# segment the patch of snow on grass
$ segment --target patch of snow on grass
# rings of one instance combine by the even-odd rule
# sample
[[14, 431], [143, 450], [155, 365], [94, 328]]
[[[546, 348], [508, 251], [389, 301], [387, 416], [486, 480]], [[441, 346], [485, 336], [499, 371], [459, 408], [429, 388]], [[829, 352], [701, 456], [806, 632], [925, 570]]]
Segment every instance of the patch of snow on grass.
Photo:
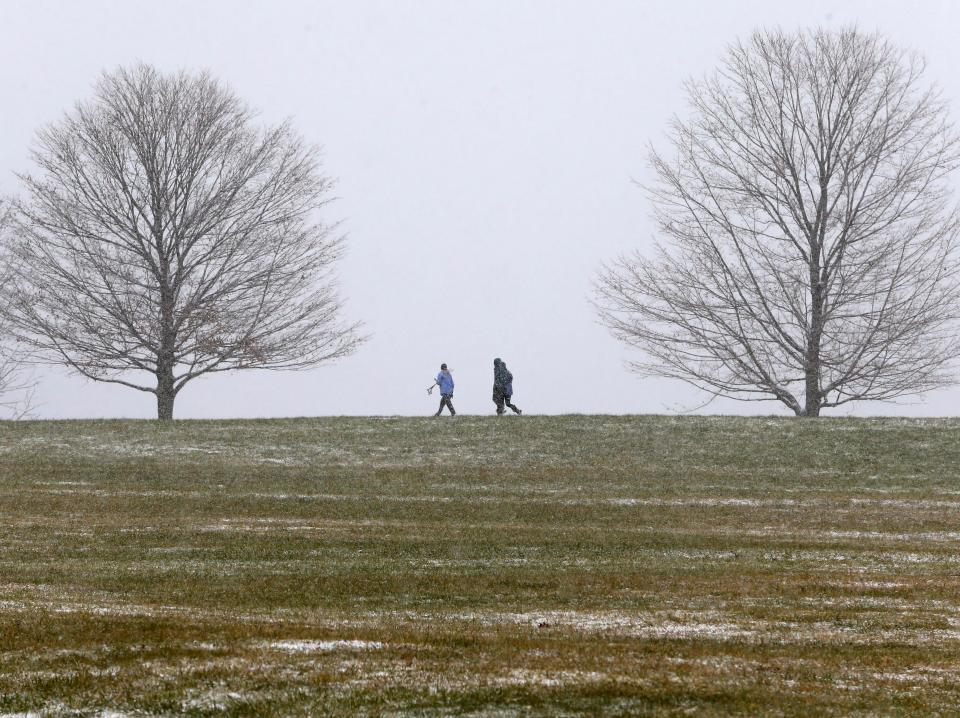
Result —
[[548, 611], [541, 613], [509, 613], [474, 617], [488, 623], [524, 623], [540, 629], [567, 628], [585, 632], [608, 632], [640, 638], [711, 639], [724, 640], [756, 635], [756, 630], [723, 620], [722, 614], [714, 612], [670, 612], [634, 615], [612, 612], [595, 613], [571, 611]]
[[596, 502], [589, 499], [571, 501], [562, 503], [604, 503], [620, 506], [674, 506], [678, 507], [691, 506], [734, 506], [755, 507], [768, 506], [772, 507], [783, 506], [797, 506], [803, 502], [792, 499], [766, 499], [727, 497], [685, 497], [683, 498], [620, 498], [602, 499]]
[[[13, 713], [4, 713], [0, 714], [0, 718], [45, 718], [56, 715], [73, 715], [78, 713], [63, 707], [58, 706], [41, 712], [32, 711]], [[100, 713], [92, 714], [97, 718], [130, 718], [130, 714], [124, 713], [109, 709], [103, 709]]]
[[505, 676], [495, 681], [503, 685], [536, 685], [554, 687], [577, 683], [594, 683], [607, 681], [608, 675], [594, 671], [555, 671], [547, 673], [526, 669], [515, 669]]
[[328, 652], [342, 649], [355, 650], [371, 650], [383, 648], [383, 643], [374, 641], [352, 640], [334, 640], [328, 641], [306, 640], [284, 640], [267, 643], [267, 647], [272, 649], [295, 653]]
[[244, 694], [234, 691], [230, 691], [222, 687], [218, 687], [204, 692], [181, 703], [181, 707], [185, 711], [202, 710], [200, 711], [214, 710], [221, 711], [227, 709], [231, 704], [243, 701], [247, 698]]
[[85, 481], [68, 481], [38, 481], [33, 483], [36, 485], [48, 485], [71, 486], [87, 486], [91, 485], [91, 482]]

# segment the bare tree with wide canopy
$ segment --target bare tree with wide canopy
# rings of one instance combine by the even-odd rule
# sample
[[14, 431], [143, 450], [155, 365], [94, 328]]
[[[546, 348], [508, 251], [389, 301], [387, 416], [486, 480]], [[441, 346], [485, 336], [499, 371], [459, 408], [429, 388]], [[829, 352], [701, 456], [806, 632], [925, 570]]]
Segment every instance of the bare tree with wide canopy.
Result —
[[633, 365], [641, 373], [683, 380], [717, 396], [783, 403], [798, 415], [818, 416], [822, 409], [861, 400], [885, 400], [916, 394], [953, 383], [953, 360], [958, 350], [957, 214], [947, 177], [958, 165], [958, 142], [938, 92], [921, 84], [923, 61], [874, 34], [822, 31], [793, 33], [756, 32], [748, 43], [733, 45], [717, 73], [686, 86], [693, 116], [672, 126], [673, 157], [650, 152], [657, 181], [648, 188], [663, 241], [654, 260], [634, 253], [603, 267], [596, 282], [596, 304], [601, 318], [619, 339], [642, 350], [647, 356]]
[[207, 74], [163, 74], [147, 65], [102, 75], [92, 100], [80, 103], [61, 120], [40, 131], [32, 154], [40, 173], [22, 176], [27, 197], [14, 205], [14, 275], [5, 317], [41, 360], [60, 363], [93, 380], [114, 383], [156, 395], [158, 418], [172, 419], [175, 398], [187, 383], [206, 374], [237, 369], [307, 369], [349, 354], [358, 347], [357, 325], [342, 322], [342, 308], [331, 272], [343, 249], [343, 238], [316, 216], [329, 201], [332, 181], [321, 174], [318, 149], [305, 143], [287, 124], [263, 128], [254, 125], [254, 113], [227, 88]]

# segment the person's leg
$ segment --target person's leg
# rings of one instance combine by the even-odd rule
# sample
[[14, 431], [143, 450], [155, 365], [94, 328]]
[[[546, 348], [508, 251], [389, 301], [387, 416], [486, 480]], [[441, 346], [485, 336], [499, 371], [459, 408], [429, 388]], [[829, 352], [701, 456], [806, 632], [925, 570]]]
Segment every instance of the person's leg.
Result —
[[493, 396], [493, 400], [496, 406], [496, 411], [497, 415], [502, 415], [504, 412], [504, 399], [503, 395], [498, 392], [494, 392]]
[[513, 410], [517, 415], [522, 414], [522, 411], [518, 407], [511, 403], [512, 396], [505, 397], [505, 402], [506, 406]]
[[448, 395], [443, 395], [442, 402], [449, 409], [451, 416], [455, 415], [456, 413], [452, 403], [452, 394], [446, 394]]
[[444, 407], [445, 399], [443, 395], [441, 393], [440, 404], [437, 411], [433, 416], [438, 417], [440, 416]]

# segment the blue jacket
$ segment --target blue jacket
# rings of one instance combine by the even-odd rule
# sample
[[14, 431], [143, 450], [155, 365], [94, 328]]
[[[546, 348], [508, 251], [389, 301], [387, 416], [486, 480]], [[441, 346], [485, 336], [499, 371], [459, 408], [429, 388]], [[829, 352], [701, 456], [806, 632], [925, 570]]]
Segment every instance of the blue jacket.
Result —
[[452, 376], [449, 371], [442, 371], [436, 376], [436, 381], [440, 388], [441, 394], [452, 394], [454, 390], [454, 381]]

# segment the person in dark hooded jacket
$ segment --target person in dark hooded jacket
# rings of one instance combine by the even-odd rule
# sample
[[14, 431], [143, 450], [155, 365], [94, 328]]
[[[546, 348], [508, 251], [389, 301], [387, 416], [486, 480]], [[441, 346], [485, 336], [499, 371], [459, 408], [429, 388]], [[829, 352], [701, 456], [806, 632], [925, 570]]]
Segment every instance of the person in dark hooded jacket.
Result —
[[505, 406], [510, 408], [518, 415], [522, 414], [521, 410], [511, 402], [513, 391], [512, 383], [513, 379], [512, 373], [508, 370], [506, 365], [499, 357], [494, 360], [494, 373], [493, 400], [497, 408], [496, 410], [498, 415], [503, 415], [505, 411]]

